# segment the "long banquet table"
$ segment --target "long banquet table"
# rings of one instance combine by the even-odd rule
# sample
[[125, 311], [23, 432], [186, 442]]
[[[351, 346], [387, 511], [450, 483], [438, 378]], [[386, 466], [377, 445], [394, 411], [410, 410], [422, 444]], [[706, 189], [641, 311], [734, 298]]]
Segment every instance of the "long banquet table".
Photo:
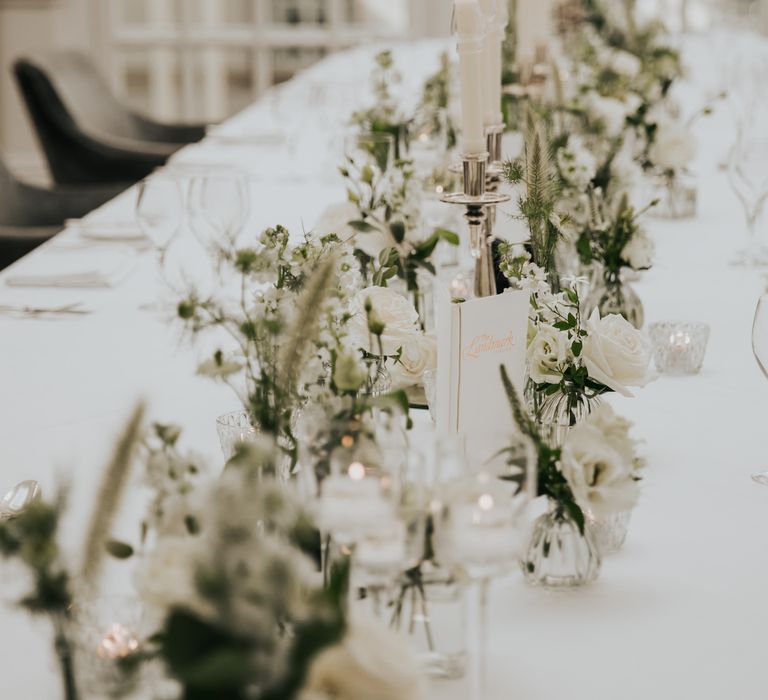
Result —
[[[679, 698], [756, 700], [765, 698], [768, 615], [768, 490], [751, 483], [750, 472], [768, 466], [766, 431], [768, 387], [749, 351], [753, 308], [764, 283], [761, 273], [727, 265], [743, 235], [743, 215], [719, 165], [726, 154], [732, 129], [728, 110], [722, 106], [713, 117], [697, 122], [699, 211], [695, 220], [647, 222], [657, 246], [657, 264], [637, 285], [649, 320], [685, 318], [707, 321], [713, 330], [703, 372], [696, 377], [661, 377], [630, 399], [611, 397], [616, 410], [634, 420], [648, 461], [641, 498], [623, 551], [605, 561], [599, 580], [589, 588], [565, 595], [527, 587], [517, 575], [496, 583], [491, 597], [489, 698], [622, 700]], [[0, 319], [0, 491], [23, 479], [36, 478], [50, 497], [62, 483], [69, 487], [69, 508], [61, 539], [74, 565], [100, 475], [118, 430], [135, 400], [147, 398], [152, 419], [183, 425], [185, 445], [220, 463], [213, 417], [238, 407], [230, 391], [194, 374], [202, 350], [189, 347], [175, 324], [141, 306], [162, 294], [152, 253], [136, 254], [133, 272], [112, 289], [18, 289], [4, 282], [33, 263], [54, 268], [59, 255], [77, 255], [76, 232], [68, 231], [0, 275], [0, 303], [25, 305], [83, 303], [94, 312], [76, 320]], [[368, 76], [376, 47], [371, 46], [332, 56], [274, 91], [220, 128], [229, 136], [276, 128], [289, 136], [280, 143], [237, 145], [214, 139], [185, 149], [173, 159], [175, 163], [236, 165], [250, 172], [252, 198], [249, 231], [282, 222], [296, 233], [312, 226], [327, 205], [344, 200], [344, 190], [334, 168], [341, 151], [342, 120], [368, 99]], [[0, 563], [0, 594], [7, 603], [0, 616], [0, 698], [58, 698], [59, 689], [47, 626], [10, 606], [26, 583], [18, 569]], [[686, 57], [695, 70], [680, 96], [691, 113], [716, 86], [716, 60], [708, 37], [690, 37], [685, 44]], [[436, 69], [442, 42], [395, 45], [395, 56], [406, 74], [401, 99], [414, 102], [423, 79]], [[130, 489], [116, 534], [135, 539], [136, 521], [147, 495], [138, 482]], [[130, 191], [90, 215], [95, 222], [122, 222], [131, 218], [135, 193]], [[463, 682], [435, 682], [431, 696], [447, 700], [467, 698]], [[130, 577], [124, 564], [109, 564], [109, 592], [129, 591]]]

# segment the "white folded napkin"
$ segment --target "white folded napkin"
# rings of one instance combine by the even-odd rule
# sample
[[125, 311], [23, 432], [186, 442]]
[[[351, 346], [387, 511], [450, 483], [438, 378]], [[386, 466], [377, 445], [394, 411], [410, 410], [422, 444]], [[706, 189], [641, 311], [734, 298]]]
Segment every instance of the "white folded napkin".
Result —
[[105, 222], [86, 220], [68, 220], [65, 224], [67, 230], [74, 230], [78, 233], [80, 238], [97, 241], [129, 243], [141, 243], [149, 241], [134, 221]]
[[104, 248], [100, 246], [98, 249], [67, 250], [50, 247], [24, 260], [9, 273], [5, 278], [6, 285], [15, 287], [109, 288], [114, 287], [131, 272], [136, 262], [136, 254], [128, 247], [114, 247]]

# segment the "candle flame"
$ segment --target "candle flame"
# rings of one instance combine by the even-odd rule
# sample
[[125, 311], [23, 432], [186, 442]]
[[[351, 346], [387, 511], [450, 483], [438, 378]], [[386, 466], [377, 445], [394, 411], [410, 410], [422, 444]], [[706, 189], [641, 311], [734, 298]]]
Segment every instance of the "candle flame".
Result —
[[351, 479], [355, 481], [359, 481], [365, 478], [365, 467], [362, 463], [358, 462], [354, 462], [349, 465], [348, 470], [348, 474]]
[[478, 499], [478, 505], [480, 509], [487, 512], [491, 510], [494, 506], [494, 501], [493, 497], [489, 494], [482, 494]]

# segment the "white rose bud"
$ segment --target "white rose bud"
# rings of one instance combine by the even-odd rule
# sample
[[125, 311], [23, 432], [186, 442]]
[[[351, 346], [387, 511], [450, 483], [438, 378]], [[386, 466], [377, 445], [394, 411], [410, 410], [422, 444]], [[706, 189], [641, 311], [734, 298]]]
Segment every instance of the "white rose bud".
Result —
[[584, 341], [582, 356], [590, 376], [594, 380], [625, 396], [634, 396], [627, 387], [644, 387], [649, 379], [648, 372], [651, 355], [650, 343], [645, 336], [620, 315], [611, 314], [601, 318], [596, 308], [587, 322], [588, 335]]
[[558, 384], [562, 378], [562, 369], [569, 356], [569, 347], [567, 334], [547, 325], [541, 326], [528, 347], [527, 356], [530, 378], [537, 383], [543, 383]]
[[390, 369], [390, 373], [394, 387], [401, 387], [412, 386], [420, 381], [425, 371], [435, 369], [437, 364], [437, 344], [434, 336], [422, 334], [415, 334], [402, 345], [399, 361], [393, 364]]

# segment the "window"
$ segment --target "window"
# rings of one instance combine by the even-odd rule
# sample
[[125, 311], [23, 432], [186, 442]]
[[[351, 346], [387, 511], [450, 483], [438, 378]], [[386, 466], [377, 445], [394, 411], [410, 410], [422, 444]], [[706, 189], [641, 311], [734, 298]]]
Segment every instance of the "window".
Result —
[[373, 39], [400, 38], [408, 33], [408, 0], [221, 0], [109, 0], [108, 26], [113, 78], [119, 91], [136, 107], [165, 119], [218, 120], [244, 107], [270, 86], [288, 79], [330, 52]]

